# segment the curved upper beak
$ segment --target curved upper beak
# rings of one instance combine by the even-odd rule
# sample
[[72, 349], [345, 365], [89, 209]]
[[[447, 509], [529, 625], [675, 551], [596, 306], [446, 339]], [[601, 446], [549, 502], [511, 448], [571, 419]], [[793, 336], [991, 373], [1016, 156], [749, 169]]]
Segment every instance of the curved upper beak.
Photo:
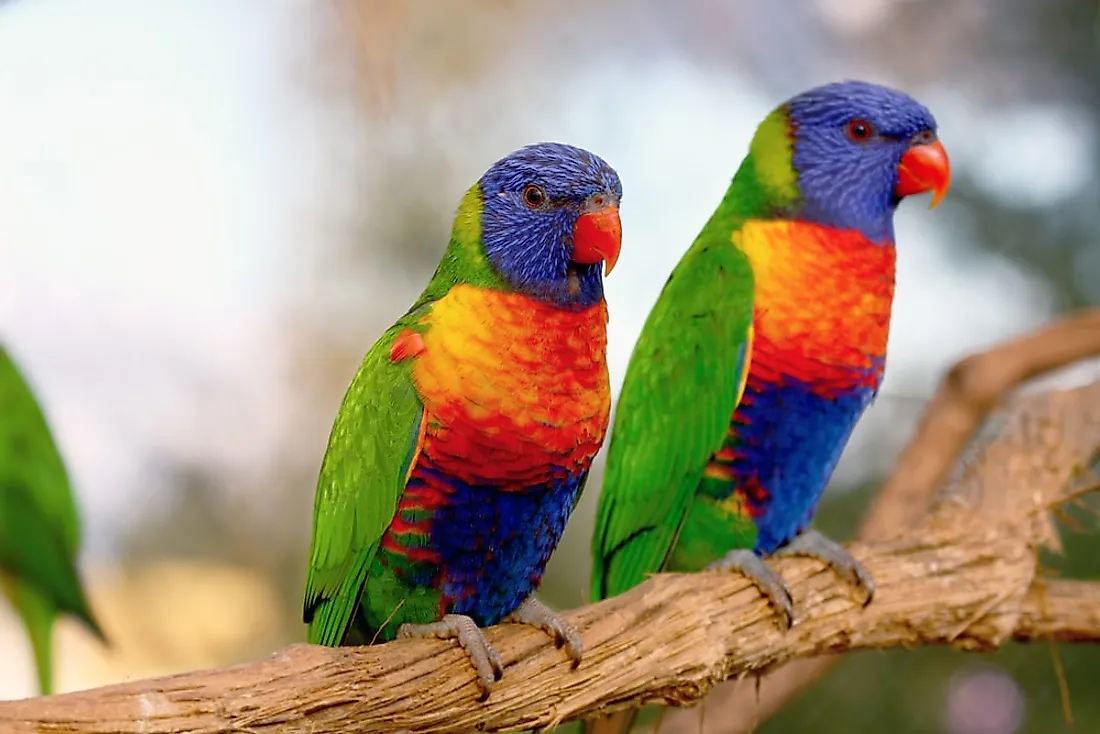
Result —
[[601, 209], [587, 212], [578, 217], [575, 223], [573, 234], [574, 247], [572, 258], [574, 262], [585, 264], [606, 263], [606, 274], [610, 274], [618, 259], [621, 246], [621, 225], [618, 207], [613, 204]]
[[950, 164], [946, 151], [939, 140], [928, 143], [918, 143], [909, 148], [902, 157], [898, 169], [898, 181], [894, 193], [899, 197], [928, 192], [933, 192], [931, 207], [935, 207], [946, 193], [950, 185]]

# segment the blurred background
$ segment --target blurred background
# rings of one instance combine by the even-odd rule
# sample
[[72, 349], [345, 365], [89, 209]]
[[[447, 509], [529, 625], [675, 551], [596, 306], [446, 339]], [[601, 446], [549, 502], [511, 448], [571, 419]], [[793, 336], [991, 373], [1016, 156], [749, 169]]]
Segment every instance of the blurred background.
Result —
[[[418, 295], [444, 249], [459, 196], [493, 161], [529, 141], [562, 140], [592, 149], [618, 169], [624, 182], [622, 260], [609, 280], [611, 380], [619, 384], [634, 340], [669, 271], [716, 205], [763, 115], [805, 87], [840, 78], [862, 78], [905, 88], [934, 110], [954, 167], [954, 189], [934, 213], [924, 199], [904, 203], [897, 218], [899, 270], [887, 385], [849, 447], [822, 509], [820, 525], [844, 538], [904, 443], [936, 381], [957, 357], [1032, 328], [1067, 308], [1100, 303], [1100, 146], [1100, 7], [1096, 0], [679, 0], [558, 0], [344, 0], [286, 3], [203, 0], [11, 0], [0, 5], [0, 335], [37, 388], [68, 463], [86, 528], [82, 566], [97, 613], [116, 646], [105, 651], [69, 620], [58, 625], [58, 689], [65, 690], [246, 660], [303, 638], [300, 607], [316, 471], [343, 391], [367, 347]], [[824, 719], [844, 730], [996, 734], [1066, 731], [1049, 648], [1012, 646], [989, 657], [930, 650], [853, 655], [759, 731], [810, 732]], [[600, 465], [544, 581], [543, 597], [560, 609], [583, 604]], [[1100, 731], [1100, 651], [1062, 646], [1077, 731]], [[34, 693], [32, 663], [15, 616], [0, 604], [0, 699]], [[1059, 574], [1100, 577], [1099, 545], [1087, 532], [1068, 537], [1068, 560], [1051, 563]]]

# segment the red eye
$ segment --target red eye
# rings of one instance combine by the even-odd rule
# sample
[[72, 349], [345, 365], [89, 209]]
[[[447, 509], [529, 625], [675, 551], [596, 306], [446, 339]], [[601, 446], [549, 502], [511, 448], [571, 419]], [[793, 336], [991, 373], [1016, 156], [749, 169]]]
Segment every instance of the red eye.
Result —
[[874, 134], [874, 128], [867, 120], [861, 119], [854, 119], [848, 123], [847, 128], [848, 135], [853, 141], [861, 142], [869, 140]]
[[930, 144], [936, 141], [936, 133], [930, 130], [925, 130], [916, 134], [913, 139], [914, 144]]
[[524, 188], [522, 196], [525, 204], [532, 209], [537, 209], [544, 203], [546, 196], [542, 188], [534, 184], [529, 184]]

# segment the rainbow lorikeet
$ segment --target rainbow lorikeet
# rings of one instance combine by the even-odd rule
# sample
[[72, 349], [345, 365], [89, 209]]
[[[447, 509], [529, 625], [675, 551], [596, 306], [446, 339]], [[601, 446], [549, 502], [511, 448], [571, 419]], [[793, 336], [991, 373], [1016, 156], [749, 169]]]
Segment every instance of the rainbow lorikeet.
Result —
[[484, 697], [501, 674], [501, 662], [479, 628], [507, 620], [535, 625], [549, 632], [577, 663], [583, 648], [575, 630], [532, 596], [585, 483], [593, 457], [602, 445], [610, 414], [603, 266], [610, 274], [620, 251], [621, 231], [618, 208], [623, 190], [617, 173], [593, 153], [564, 144], [544, 143], [525, 147], [496, 162], [462, 197], [444, 258], [420, 298], [370, 349], [347, 391], [333, 427], [318, 481], [304, 612], [310, 642], [331, 646], [423, 636], [457, 639], [472, 659]]
[[43, 412], [19, 369], [4, 348], [0, 345], [0, 587], [20, 616], [29, 636], [37, 668], [40, 693], [46, 695], [52, 692], [52, 627], [59, 613], [71, 613], [105, 643], [106, 638], [94, 617], [76, 568], [80, 531], [78, 516], [65, 467]]
[[949, 186], [949, 164], [932, 113], [905, 93], [864, 82], [839, 82], [811, 89], [778, 106], [758, 127], [748, 152], [719, 206], [672, 273], [645, 324], [630, 360], [615, 416], [593, 543], [592, 595], [596, 599], [617, 595], [661, 570], [689, 572], [707, 568], [735, 569], [751, 577], [789, 624], [794, 616], [790, 594], [781, 577], [760, 559], [769, 555], [797, 554], [818, 557], [859, 587], [868, 602], [874, 589], [870, 576], [840, 545], [809, 528], [818, 502], [858, 419], [873, 400], [883, 378], [895, 275], [894, 212], [901, 198], [933, 190], [935, 205]]

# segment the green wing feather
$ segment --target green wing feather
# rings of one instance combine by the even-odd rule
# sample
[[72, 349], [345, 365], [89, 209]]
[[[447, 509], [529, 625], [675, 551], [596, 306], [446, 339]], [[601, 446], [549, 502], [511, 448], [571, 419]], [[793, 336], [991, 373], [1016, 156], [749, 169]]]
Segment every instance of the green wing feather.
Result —
[[40, 687], [43, 693], [52, 691], [52, 666], [51, 633], [53, 620], [59, 612], [72, 613], [102, 640], [106, 640], [93, 615], [75, 566], [80, 542], [79, 520], [65, 466], [40, 406], [18, 368], [5, 350], [0, 346], [0, 566], [3, 591], [20, 615], [31, 639], [39, 674]]
[[382, 336], [368, 352], [347, 391], [333, 427], [320, 472], [315, 502], [313, 533], [303, 615], [309, 626], [308, 641], [332, 647], [342, 644], [355, 614], [367, 575], [383, 533], [392, 520], [411, 465], [420, 448], [423, 407], [410, 379], [410, 360], [391, 362], [389, 353], [397, 336], [406, 328], [424, 330], [418, 323], [426, 309], [415, 307]]
[[751, 351], [753, 296], [752, 270], [745, 256], [734, 247], [727, 234], [704, 232], [674, 270], [648, 318], [632, 354], [616, 410], [593, 540], [592, 596], [594, 600], [616, 595], [642, 582], [647, 575], [661, 570], [677, 538], [710, 456], [720, 448], [733, 412], [743, 392]]

